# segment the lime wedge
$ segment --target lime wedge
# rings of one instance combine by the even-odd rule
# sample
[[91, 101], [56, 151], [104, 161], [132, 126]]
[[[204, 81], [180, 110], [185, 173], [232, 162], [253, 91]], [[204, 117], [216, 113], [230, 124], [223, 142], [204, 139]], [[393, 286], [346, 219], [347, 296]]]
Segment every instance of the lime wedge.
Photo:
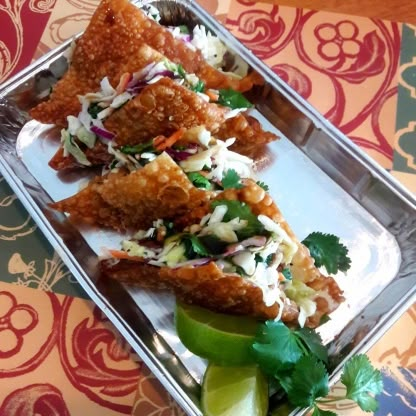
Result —
[[256, 366], [234, 367], [222, 367], [211, 364], [207, 368], [203, 381], [201, 403], [204, 416], [266, 416], [268, 407], [268, 387], [267, 380]]
[[258, 324], [256, 320], [245, 317], [240, 317], [215, 313], [200, 307], [177, 303], [175, 314], [176, 331], [181, 341], [191, 352], [216, 364], [221, 365], [235, 365], [233, 366], [245, 365], [255, 363], [251, 351], [251, 349]]

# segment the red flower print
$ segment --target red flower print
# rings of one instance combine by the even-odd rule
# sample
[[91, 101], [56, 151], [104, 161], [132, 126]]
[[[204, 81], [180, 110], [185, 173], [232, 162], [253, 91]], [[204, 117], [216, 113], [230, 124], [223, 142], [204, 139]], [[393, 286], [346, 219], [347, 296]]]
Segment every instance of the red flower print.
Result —
[[23, 337], [35, 327], [38, 321], [38, 316], [36, 311], [31, 306], [24, 304], [18, 304], [15, 297], [10, 292], [0, 291], [0, 358], [8, 358], [19, 352], [23, 343]]
[[360, 52], [361, 43], [357, 40], [358, 28], [354, 22], [344, 20], [334, 24], [327, 23], [319, 25], [315, 28], [315, 34], [320, 42], [318, 46], [318, 53], [323, 59], [330, 60], [340, 60], [344, 61], [347, 58], [355, 58]]

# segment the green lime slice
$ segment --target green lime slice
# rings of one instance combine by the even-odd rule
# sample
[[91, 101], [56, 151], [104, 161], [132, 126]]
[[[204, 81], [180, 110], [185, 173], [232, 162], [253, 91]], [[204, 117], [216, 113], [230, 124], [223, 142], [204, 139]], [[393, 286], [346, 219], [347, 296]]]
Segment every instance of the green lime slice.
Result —
[[201, 403], [204, 416], [266, 416], [268, 408], [268, 383], [264, 376], [256, 366], [235, 367], [222, 367], [211, 364], [207, 368], [203, 381]]
[[240, 317], [215, 313], [200, 307], [177, 303], [175, 314], [175, 320], [177, 333], [181, 341], [191, 352], [216, 364], [223, 365], [235, 365], [233, 366], [245, 365], [254, 363], [254, 359], [252, 355], [251, 350], [258, 324], [256, 320], [245, 317]]

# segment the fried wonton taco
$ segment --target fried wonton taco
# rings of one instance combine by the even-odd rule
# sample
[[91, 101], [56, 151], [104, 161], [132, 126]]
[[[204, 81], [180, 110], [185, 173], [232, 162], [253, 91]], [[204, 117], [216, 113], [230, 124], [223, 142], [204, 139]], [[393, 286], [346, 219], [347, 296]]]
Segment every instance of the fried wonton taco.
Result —
[[250, 316], [261, 319], [281, 319], [286, 322], [298, 322], [302, 325], [317, 326], [322, 316], [331, 312], [343, 301], [342, 293], [332, 277], [323, 276], [316, 267], [307, 249], [296, 238], [269, 195], [252, 180], [247, 179], [241, 189], [228, 189], [192, 212], [173, 222], [160, 218], [153, 223], [152, 227], [138, 231], [132, 239], [123, 241], [121, 250], [110, 250], [111, 258], [101, 261], [101, 268], [104, 275], [126, 283], [154, 289], [168, 289], [174, 292], [181, 300], [220, 312]]
[[126, 73], [120, 78], [117, 87], [113, 87], [107, 76], [101, 81], [100, 90], [96, 92], [90, 92], [78, 98], [82, 105], [81, 110], [76, 117], [71, 115], [67, 117], [68, 128], [62, 130], [61, 139], [61, 146], [49, 164], [54, 170], [105, 164], [110, 158], [105, 156], [105, 147], [110, 142], [119, 146], [141, 144], [158, 135], [169, 136], [182, 127], [188, 129], [202, 125], [210, 132], [215, 133], [224, 140], [232, 136], [236, 139], [233, 148], [241, 153], [251, 155], [254, 150], [278, 137], [274, 134], [263, 130], [257, 120], [250, 116], [241, 114], [250, 104], [243, 96], [228, 90], [206, 90], [204, 84], [193, 74], [188, 74], [179, 66], [159, 56], [160, 59], [132, 74]]
[[117, 170], [101, 177], [96, 178], [77, 194], [61, 201], [51, 204], [52, 208], [69, 214], [71, 220], [78, 223], [85, 223], [122, 230], [132, 227], [145, 227], [151, 225], [152, 221], [160, 217], [171, 218], [175, 215], [182, 215], [202, 204], [209, 197], [209, 193], [194, 186], [182, 169], [177, 165], [167, 153], [162, 153], [141, 169], [131, 172], [125, 169]]
[[233, 88], [237, 90], [249, 90], [254, 82], [261, 82], [258, 76], [254, 74], [241, 79], [229, 75], [216, 69], [206, 62], [200, 50], [191, 44], [187, 44], [181, 37], [174, 36], [174, 32], [160, 25], [127, 0], [102, 0], [95, 12], [86, 30], [76, 44], [67, 73], [63, 77], [55, 86], [48, 100], [41, 103], [31, 110], [31, 116], [38, 121], [49, 124], [55, 124], [62, 127], [66, 126], [67, 116], [79, 114], [81, 107], [76, 95], [83, 95], [92, 91], [96, 91], [104, 77], [108, 77], [111, 84], [115, 85], [124, 73], [132, 73], [154, 61], [151, 50], [156, 50], [171, 61], [181, 65], [190, 73], [195, 73], [205, 83], [208, 88]]

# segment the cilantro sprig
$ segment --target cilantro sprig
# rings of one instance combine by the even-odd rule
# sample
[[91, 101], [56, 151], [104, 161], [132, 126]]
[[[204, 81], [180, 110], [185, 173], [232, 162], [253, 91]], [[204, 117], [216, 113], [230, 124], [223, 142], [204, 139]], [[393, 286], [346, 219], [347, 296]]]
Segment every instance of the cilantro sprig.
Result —
[[346, 272], [351, 267], [351, 260], [348, 255], [348, 250], [340, 241], [339, 237], [331, 234], [326, 234], [319, 232], [313, 232], [306, 237], [302, 242], [307, 248], [308, 246], [311, 255], [315, 261], [315, 265], [318, 267], [324, 266], [329, 274], [334, 274], [340, 271]]
[[209, 190], [212, 188], [211, 182], [204, 176], [198, 172], [192, 172], [187, 174], [189, 180], [193, 183], [195, 187], [204, 189]]
[[236, 233], [240, 240], [248, 238], [254, 235], [267, 235], [268, 232], [265, 229], [262, 223], [258, 219], [256, 215], [251, 211], [250, 206], [243, 202], [236, 200], [216, 200], [211, 203], [211, 207], [214, 209], [216, 206], [223, 205], [227, 206], [227, 211], [224, 216], [223, 219], [224, 222], [228, 222], [236, 218], [247, 221], [247, 225], [243, 228], [236, 231]]
[[185, 254], [186, 258], [191, 259], [198, 257], [205, 257], [209, 255], [209, 253], [207, 249], [203, 243], [199, 238], [200, 237], [190, 233], [186, 233], [181, 236], [181, 241], [185, 247]]
[[104, 108], [98, 105], [100, 104], [97, 103], [93, 103], [89, 105], [88, 110], [87, 110], [89, 114], [90, 114], [93, 119], [96, 119], [99, 112], [100, 113], [103, 109]]
[[225, 189], [230, 189], [232, 188], [237, 189], [241, 189], [243, 186], [241, 182], [241, 179], [237, 172], [233, 169], [228, 169], [225, 173], [221, 182], [222, 188]]
[[192, 88], [191, 86], [191, 90], [197, 92], [204, 92], [205, 88], [205, 85], [203, 81], [201, 80], [199, 80]]
[[134, 155], [142, 153], [146, 151], [154, 151], [153, 142], [153, 140], [152, 140], [134, 145], [128, 145], [122, 146], [120, 147], [120, 151], [125, 154]]
[[269, 186], [265, 183], [261, 181], [257, 181], [256, 184], [261, 187], [264, 191], [268, 192], [269, 190]]
[[336, 416], [334, 412], [322, 410], [319, 406], [330, 402], [347, 399], [355, 401], [361, 409], [368, 412], [377, 410], [378, 404], [375, 397], [382, 392], [383, 385], [381, 372], [373, 367], [366, 355], [357, 355], [353, 357], [346, 363], [340, 381], [347, 387], [345, 396], [330, 400], [325, 399], [329, 391], [327, 364], [328, 360], [327, 351], [318, 333], [311, 329], [307, 328], [290, 329], [280, 321], [268, 321], [260, 326], [252, 348], [255, 359], [262, 371], [278, 383], [287, 395], [290, 405], [313, 408], [313, 416]]

